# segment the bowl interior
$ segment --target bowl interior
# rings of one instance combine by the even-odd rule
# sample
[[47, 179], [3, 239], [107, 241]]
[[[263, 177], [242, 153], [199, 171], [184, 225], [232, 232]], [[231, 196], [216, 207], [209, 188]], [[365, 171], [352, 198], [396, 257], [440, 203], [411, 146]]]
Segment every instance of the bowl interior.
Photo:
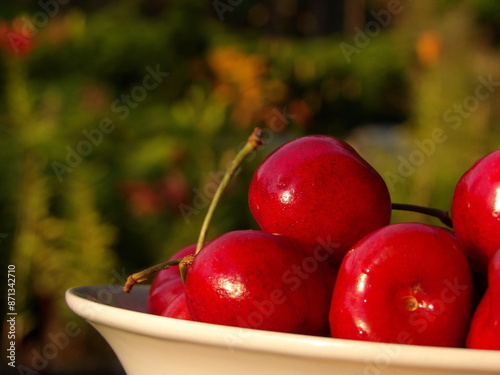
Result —
[[191, 374], [253, 374], [257, 373], [290, 374], [404, 374], [500, 374], [500, 351], [490, 351], [376, 343], [264, 331], [187, 321], [152, 315], [146, 312], [148, 286], [136, 285], [129, 295], [121, 291], [121, 286], [103, 285], [76, 287], [66, 292], [66, 299], [69, 306], [75, 313], [89, 321], [103, 336], [114, 350], [128, 374], [144, 374], [147, 367], [147, 374], [160, 374], [185, 372]]

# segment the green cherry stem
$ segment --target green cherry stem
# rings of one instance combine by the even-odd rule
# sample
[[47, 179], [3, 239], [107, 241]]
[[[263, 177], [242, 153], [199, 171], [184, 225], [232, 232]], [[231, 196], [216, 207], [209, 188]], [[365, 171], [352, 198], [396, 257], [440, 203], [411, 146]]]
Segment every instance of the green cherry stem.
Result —
[[179, 265], [179, 269], [183, 283], [186, 278], [188, 267], [193, 261], [195, 257], [201, 250], [204, 246], [209, 228], [216, 208], [222, 195], [230, 181], [242, 164], [244, 160], [254, 152], [259, 146], [263, 144], [262, 131], [260, 128], [255, 128], [244, 146], [235, 157], [226, 171], [216, 191], [208, 209], [201, 228], [198, 239], [195, 254], [184, 258]]
[[395, 210], [407, 211], [419, 213], [431, 216], [439, 219], [442, 223], [451, 228], [453, 228], [453, 224], [448, 212], [438, 209], [409, 204], [397, 203], [392, 203], [392, 209]]
[[216, 191], [209, 207], [202, 226], [197, 243], [195, 254], [198, 254], [204, 245], [210, 224], [212, 220], [215, 210], [222, 195], [230, 181], [245, 159], [256, 150], [259, 146], [263, 144], [262, 133], [261, 128], [255, 128], [245, 145], [237, 154], [225, 173], [221, 182]]
[[158, 264], [133, 274], [128, 277], [122, 291], [129, 293], [134, 285], [148, 279], [151, 275], [169, 267], [178, 265], [181, 275], [182, 280], [184, 281], [187, 273], [187, 269], [204, 245], [205, 243], [209, 227], [211, 222], [217, 205], [223, 193], [230, 181], [245, 159], [256, 150], [259, 146], [263, 144], [262, 131], [260, 128], [255, 128], [244, 146], [237, 154], [225, 173], [223, 178], [216, 191], [209, 207], [202, 226], [197, 243], [195, 254], [187, 256], [181, 259], [171, 260]]

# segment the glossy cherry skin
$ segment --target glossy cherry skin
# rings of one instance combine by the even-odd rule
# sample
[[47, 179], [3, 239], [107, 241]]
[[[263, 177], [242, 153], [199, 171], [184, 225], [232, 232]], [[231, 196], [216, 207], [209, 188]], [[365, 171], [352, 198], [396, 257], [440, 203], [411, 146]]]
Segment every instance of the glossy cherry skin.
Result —
[[193, 320], [190, 314], [186, 304], [185, 294], [183, 290], [183, 292], [173, 299], [171, 302], [161, 314], [162, 316], [174, 318], [186, 320]]
[[500, 249], [493, 256], [489, 264], [488, 275], [488, 287], [479, 304], [473, 316], [469, 333], [467, 337], [467, 348], [482, 349], [500, 350]]
[[[167, 306], [180, 294], [184, 292], [184, 285], [182, 281], [178, 267], [175, 266], [161, 271], [156, 275], [151, 285], [148, 296], [148, 312], [157, 315], [162, 315]], [[192, 244], [183, 248], [171, 256], [168, 260], [180, 259], [187, 255], [195, 254], [196, 244]]]
[[186, 303], [193, 320], [209, 323], [272, 331], [318, 335], [328, 335], [328, 313], [332, 290], [331, 267], [326, 265], [325, 259], [318, 259], [306, 254], [296, 241], [281, 235], [276, 235], [254, 230], [241, 230], [226, 233], [207, 243], [197, 256], [188, 270], [186, 281]]
[[437, 346], [464, 347], [472, 308], [472, 299], [474, 288], [469, 264], [465, 256], [459, 248], [458, 242], [450, 230], [419, 223], [398, 223], [389, 225], [375, 231], [359, 241], [345, 257], [339, 271], [333, 295], [330, 316], [331, 336], [337, 338], [393, 343]]
[[338, 267], [344, 254], [363, 236], [380, 227], [389, 223], [391, 214], [391, 203], [387, 186], [379, 174], [347, 143], [332, 137], [321, 135], [300, 137], [287, 143], [277, 149], [266, 158], [256, 170], [249, 188], [249, 204], [252, 214], [262, 230], [271, 233], [281, 233], [297, 239], [312, 253], [321, 242], [327, 241], [335, 244], [336, 248], [331, 258], [331, 264]]
[[497, 150], [478, 160], [469, 170], [465, 172], [456, 185], [453, 195], [451, 213], [454, 229], [458, 238], [476, 270], [486, 277], [487, 273], [489, 260], [500, 246], [500, 150]]

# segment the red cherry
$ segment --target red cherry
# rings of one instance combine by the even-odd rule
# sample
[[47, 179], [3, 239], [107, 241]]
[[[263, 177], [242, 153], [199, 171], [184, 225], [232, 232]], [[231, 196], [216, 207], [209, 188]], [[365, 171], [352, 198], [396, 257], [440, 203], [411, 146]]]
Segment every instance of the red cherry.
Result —
[[332, 265], [340, 264], [342, 256], [363, 236], [380, 227], [389, 223], [391, 212], [391, 203], [387, 186], [381, 177], [350, 145], [333, 137], [317, 135], [298, 138], [283, 145], [268, 156], [257, 169], [251, 182], [249, 192], [249, 203], [251, 211], [262, 230], [271, 233], [281, 233], [299, 240], [310, 252], [314, 252], [320, 242], [324, 240], [337, 245], [331, 260]]
[[496, 150], [480, 159], [461, 177], [456, 186], [453, 196], [451, 212], [453, 224], [456, 235], [464, 250], [480, 273], [486, 275], [490, 258], [500, 247], [500, 150]]
[[178, 296], [174, 298], [171, 302], [161, 314], [162, 316], [174, 318], [186, 320], [193, 320], [190, 314], [186, 304], [185, 294], [183, 290]]
[[322, 260], [308, 256], [296, 242], [285, 236], [250, 230], [241, 230], [226, 233], [207, 243], [199, 253], [189, 267], [186, 279], [186, 303], [193, 320], [217, 324], [283, 332], [325, 335], [328, 331], [328, 313], [332, 290], [330, 268]]
[[500, 350], [500, 249], [493, 256], [489, 264], [488, 277], [488, 287], [477, 308], [473, 316], [469, 333], [467, 339], [467, 347], [477, 349], [489, 349]]
[[468, 262], [452, 232], [443, 228], [417, 223], [400, 223], [387, 226], [375, 231], [359, 241], [345, 257], [338, 274], [333, 295], [330, 314], [331, 336], [337, 338], [419, 345], [459, 347], [464, 345], [472, 309], [473, 281]]
[[[180, 275], [178, 278], [172, 279], [160, 284], [155, 288], [150, 291], [148, 298], [148, 312], [152, 314], [158, 315], [162, 315], [162, 313], [176, 297], [184, 292], [184, 285], [182, 281]], [[175, 270], [179, 273], [178, 269]]]
[[[168, 305], [180, 294], [184, 293], [184, 285], [182, 281], [178, 267], [171, 267], [169, 268], [158, 272], [151, 285], [148, 296], [148, 312], [157, 315], [161, 315]], [[183, 248], [171, 256], [169, 260], [180, 259], [187, 255], [194, 254], [196, 249], [196, 243]]]

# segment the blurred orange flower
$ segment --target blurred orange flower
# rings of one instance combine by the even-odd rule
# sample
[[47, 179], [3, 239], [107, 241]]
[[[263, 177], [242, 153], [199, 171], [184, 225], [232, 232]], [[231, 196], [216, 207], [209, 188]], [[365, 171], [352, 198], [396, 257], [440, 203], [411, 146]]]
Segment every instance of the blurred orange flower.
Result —
[[421, 34], [417, 40], [416, 46], [416, 50], [418, 59], [422, 65], [427, 66], [432, 66], [438, 62], [440, 57], [442, 46], [441, 39], [437, 32], [431, 30], [429, 31], [425, 31]]
[[266, 63], [264, 58], [260, 56], [250, 55], [245, 54], [236, 47], [233, 46], [217, 47], [208, 58], [209, 65], [215, 75], [215, 85], [213, 94], [220, 99], [228, 103], [233, 105], [232, 120], [236, 126], [244, 128], [252, 125], [263, 109], [264, 101], [263, 76], [266, 70]]

